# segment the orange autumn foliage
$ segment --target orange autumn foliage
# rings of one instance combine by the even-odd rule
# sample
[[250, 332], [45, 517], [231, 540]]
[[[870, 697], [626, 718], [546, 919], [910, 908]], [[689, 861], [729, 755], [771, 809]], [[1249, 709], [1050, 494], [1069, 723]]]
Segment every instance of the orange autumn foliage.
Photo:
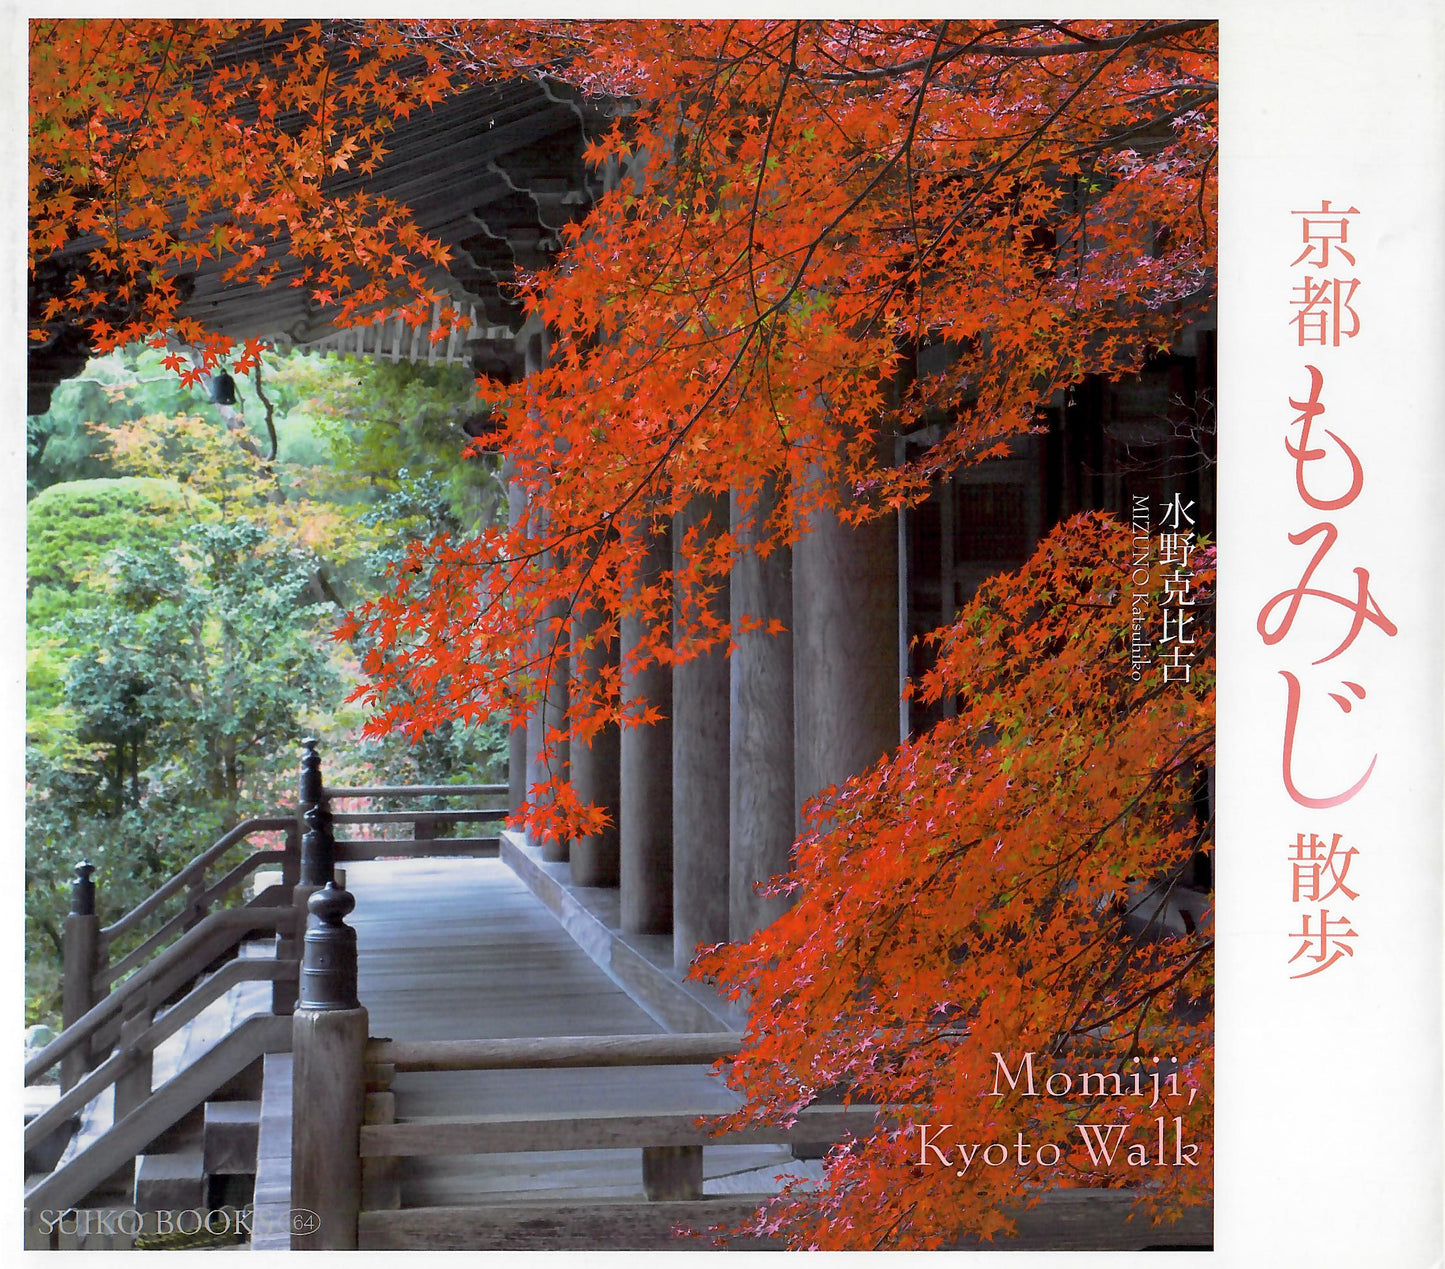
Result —
[[[1213, 756], [1212, 562], [1197, 569], [1198, 654], [1188, 683], [1164, 682], [1158, 668], [1131, 678], [1127, 637], [1134, 594], [1162, 595], [1166, 568], [1132, 588], [1130, 531], [1102, 516], [1080, 516], [1057, 529], [1016, 576], [991, 580], [938, 641], [939, 663], [919, 686], [923, 698], [957, 695], [958, 712], [813, 806], [784, 889], [796, 898], [789, 911], [741, 947], [723, 946], [702, 957], [696, 969], [750, 1002], [747, 1041], [731, 1076], [748, 1101], [727, 1123], [789, 1121], [824, 1089], [891, 1108], [878, 1130], [854, 1147], [833, 1152], [823, 1191], [784, 1197], [757, 1218], [757, 1232], [785, 1233], [791, 1245], [838, 1249], [942, 1246], [964, 1231], [986, 1237], [1009, 1231], [1011, 1215], [1055, 1186], [1131, 1186], [1145, 1197], [1144, 1217], [1170, 1217], [1186, 1204], [1208, 1203], [1212, 1184], [1212, 920], [1172, 938], [1151, 927], [1213, 841], [1202, 786]], [[1081, 1095], [1080, 1072], [1121, 1074], [1126, 1095], [1134, 1071], [1144, 1071], [1144, 1097]], [[1112, 1167], [1093, 1157], [1086, 1136], [1103, 1130], [1117, 1147]], [[1150, 1072], [1176, 1075], [1152, 1105]], [[1036, 1075], [1032, 1097], [1018, 1070], [1030, 1053]], [[1148, 1164], [1128, 1164], [1128, 1145], [1146, 1144]], [[1044, 1083], [1053, 1071], [1072, 1072], [1073, 1085]], [[1158, 1161], [1159, 1117], [1165, 1121], [1166, 1157]], [[967, 1168], [958, 1150], [977, 1149]]]
[[[389, 594], [353, 614], [342, 634], [365, 640], [374, 727], [420, 734], [439, 722], [529, 709], [573, 640], [614, 641], [624, 618], [643, 619], [632, 664], [671, 663], [734, 637], [711, 603], [739, 548], [732, 534], [684, 536], [677, 571], [642, 572], [649, 530], [713, 496], [776, 497], [761, 548], [796, 540], [821, 511], [861, 521], [921, 500], [938, 474], [984, 458], [1035, 426], [1039, 407], [1089, 375], [1127, 376], [1212, 302], [1216, 187], [1216, 28], [1205, 21], [567, 22], [296, 23], [279, 60], [247, 53], [262, 23], [37, 23], [32, 33], [32, 266], [64, 251], [90, 260], [40, 323], [84, 322], [97, 346], [167, 330], [215, 354], [198, 322], [179, 318], [174, 277], [203, 256], [225, 259], [236, 281], [264, 284], [286, 252], [308, 261], [303, 284], [345, 322], [381, 302], [429, 308], [440, 253], [394, 204], [332, 181], [380, 161], [390, 119], [484, 78], [547, 77], [614, 100], [615, 127], [590, 141], [585, 161], [613, 175], [550, 269], [517, 282], [548, 343], [547, 363], [522, 380], [478, 385], [508, 476], [527, 504], [517, 524], [414, 545]], [[1208, 930], [1161, 942], [1131, 934], [1122, 912], [1151, 886], [1169, 888], [1208, 841], [1196, 790], [1210, 759], [1211, 662], [1202, 652], [1188, 687], [1127, 679], [1126, 534], [1090, 518], [1059, 529], [1018, 576], [995, 581], [939, 641], [939, 668], [920, 691], [961, 696], [958, 713], [822, 803], [797, 852], [793, 911], [747, 946], [711, 955], [705, 969], [751, 999], [754, 1023], [736, 1070], [753, 1115], [785, 1115], [830, 1086], [899, 1107], [901, 1132], [834, 1155], [822, 1196], [796, 1197], [763, 1220], [803, 1246], [916, 1246], [1004, 1228], [1003, 1207], [1054, 1183], [1143, 1182], [1162, 1209], [1208, 1195], [1209, 1163], [1098, 1178], [1072, 1161], [1051, 1169], [919, 1167], [906, 1116], [950, 1125], [952, 1141], [1075, 1141], [1078, 1102], [979, 1098], [997, 1052], [1126, 1068], [1140, 1053], [1176, 1058], [1195, 1097], [1187, 1125], [1209, 1140]], [[609, 718], [645, 724], [651, 713], [624, 710], [616, 665], [579, 685], [548, 740], [589, 739]], [[528, 823], [543, 834], [586, 831], [599, 817], [557, 779], [535, 792]], [[928, 427], [938, 439], [919, 459], [896, 464], [892, 439]], [[1158, 1114], [1110, 1103], [1108, 1121], [1144, 1131]], [[932, 348], [938, 369], [920, 374], [918, 350]]]
[[[185, 277], [209, 261], [220, 265], [228, 285], [265, 287], [276, 280], [288, 255], [303, 262], [291, 279], [344, 326], [383, 306], [419, 323], [443, 297], [431, 281], [447, 256], [439, 244], [417, 231], [404, 207], [335, 178], [350, 171], [362, 179], [378, 165], [395, 122], [456, 90], [440, 50], [413, 40], [397, 24], [145, 19], [37, 19], [30, 24], [29, 261], [32, 275], [48, 264], [58, 275], [32, 316], [31, 342], [44, 345], [68, 324], [79, 325], [97, 353], [143, 337], [164, 348], [166, 334], [196, 347], [200, 367], [173, 353], [172, 367], [192, 383], [232, 346], [193, 316], [181, 316]], [[261, 353], [259, 340], [247, 340], [234, 363], [238, 374], [251, 370]]]
[[[731, 633], [705, 601], [737, 553], [734, 538], [694, 536], [681, 552], [681, 575], [638, 580], [647, 533], [699, 498], [780, 490], [777, 509], [753, 532], [765, 542], [795, 540], [820, 508], [863, 519], [923, 497], [937, 473], [986, 456], [1034, 425], [1038, 405], [1087, 375], [1133, 372], [1213, 297], [1214, 29], [1211, 23], [541, 23], [422, 25], [478, 74], [539, 66], [635, 105], [587, 154], [595, 164], [631, 164], [570, 236], [557, 268], [521, 280], [530, 308], [550, 333], [548, 364], [519, 382], [480, 384], [513, 485], [528, 497], [523, 521], [467, 541], [420, 545], [390, 598], [357, 615], [377, 649], [368, 664], [380, 726], [424, 730], [442, 716], [477, 717], [539, 699], [547, 662], [566, 653], [570, 618], [585, 618], [589, 641], [613, 640], [624, 616], [646, 618], [637, 666], [724, 643]], [[567, 725], [584, 738], [618, 704], [615, 672], [575, 696]], [[894, 465], [891, 436], [942, 422], [942, 439], [914, 463]], [[917, 375], [912, 354], [924, 344], [950, 350], [942, 373]], [[563, 833], [578, 823], [547, 819], [555, 802], [540, 797], [533, 827]], [[674, 583], [694, 598], [669, 636]]]

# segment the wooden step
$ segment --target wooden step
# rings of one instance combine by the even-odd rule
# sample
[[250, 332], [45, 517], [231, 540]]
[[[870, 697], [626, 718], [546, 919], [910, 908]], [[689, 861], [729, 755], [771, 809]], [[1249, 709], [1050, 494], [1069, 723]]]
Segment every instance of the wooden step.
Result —
[[251, 1250], [290, 1250], [291, 1170], [292, 1057], [291, 1053], [268, 1053], [264, 1060], [264, 1086], [261, 1099], [259, 1138], [257, 1152]]
[[199, 1140], [191, 1145], [171, 1152], [145, 1154], [137, 1161], [134, 1204], [138, 1211], [171, 1211], [206, 1208], [208, 1188], [203, 1146]]
[[184, 1116], [153, 1140], [146, 1148], [146, 1153], [165, 1154], [185, 1150], [201, 1143], [204, 1124], [203, 1108], [198, 1106]]
[[261, 1103], [259, 1099], [207, 1101], [204, 1110], [203, 1145], [205, 1171], [209, 1175], [255, 1174], [257, 1164]]
[[[56, 1166], [79, 1126], [80, 1118], [78, 1114], [59, 1125], [42, 1140], [25, 1150], [25, 1169], [27, 1174], [49, 1172]], [[24, 1098], [24, 1120], [26, 1125], [56, 1103], [61, 1089], [58, 1084], [26, 1086]]]

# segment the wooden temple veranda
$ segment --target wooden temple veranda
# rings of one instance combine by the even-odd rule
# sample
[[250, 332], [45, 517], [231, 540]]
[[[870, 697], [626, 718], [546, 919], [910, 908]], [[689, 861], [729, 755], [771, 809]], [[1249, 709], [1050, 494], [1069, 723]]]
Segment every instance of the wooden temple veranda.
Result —
[[[1187, 497], [1208, 532], [1214, 495], [1196, 426], [1211, 413], [1215, 332], [1204, 322], [1127, 385], [1093, 381], [1049, 405], [1011, 454], [941, 480], [926, 504], [858, 528], [821, 515], [794, 549], [741, 557], [730, 580], [730, 616], [781, 622], [788, 635], [740, 635], [735, 650], [632, 675], [623, 690], [659, 706], [662, 723], [604, 732], [564, 757], [579, 798], [610, 810], [613, 827], [588, 839], [531, 842], [500, 825], [540, 779], [546, 720], [566, 709], [568, 679], [597, 667], [554, 665], [545, 705], [513, 732], [507, 784], [367, 789], [328, 786], [316, 743], [304, 745], [297, 804], [240, 824], [130, 914], [102, 927], [91, 868], [80, 867], [66, 931], [65, 1031], [26, 1065], [27, 1084], [60, 1067], [59, 1097], [27, 1117], [27, 1244], [36, 1248], [172, 1245], [214, 1230], [126, 1228], [76, 1212], [243, 1212], [252, 1248], [649, 1248], [678, 1246], [674, 1227], [736, 1224], [786, 1177], [817, 1178], [824, 1147], [872, 1120], [873, 1108], [814, 1105], [794, 1128], [716, 1140], [697, 1120], [737, 1101], [711, 1067], [737, 1047], [744, 1015], [685, 976], [696, 945], [746, 937], [778, 913], [754, 886], [786, 868], [803, 801], [863, 769], [934, 719], [899, 697], [904, 678], [921, 670], [912, 638], [951, 619], [986, 576], [1024, 563], [1041, 535], [1069, 513]], [[471, 338], [435, 353], [494, 376], [519, 377], [544, 364], [547, 339], [506, 286], [517, 270], [545, 265], [564, 226], [623, 173], [587, 169], [581, 148], [608, 121], [605, 108], [551, 84], [482, 87], [397, 130], [375, 181], [454, 251], [448, 287], [478, 315]], [[379, 321], [368, 337], [328, 329], [293, 287], [229, 288], [202, 270], [187, 307], [219, 333], [268, 333], [279, 344], [393, 358], [422, 354]], [[1025, 1214], [1015, 1248], [1208, 1246], [1209, 1211], [1162, 1232], [1126, 1222], [1127, 1193], [1072, 1191]], [[31, 411], [84, 362], [84, 350], [60, 344], [31, 352]], [[941, 370], [950, 353], [943, 346], [917, 349], [917, 374]], [[896, 441], [900, 458], [937, 439], [928, 428]], [[113, 960], [108, 948], [139, 930], [139, 948]], [[672, 545], [659, 533], [652, 562], [665, 568]], [[242, 842], [252, 853], [221, 872]], [[726, 525], [726, 501], [707, 510]]]
[[[296, 812], [243, 823], [123, 920], [100, 927], [90, 866], [80, 868], [67, 927], [67, 1029], [27, 1065], [27, 1080], [62, 1065], [61, 1096], [27, 1123], [27, 1245], [37, 1249], [141, 1247], [247, 1242], [253, 1249], [515, 1249], [711, 1247], [709, 1240], [679, 1243], [677, 1229], [737, 1225], [786, 1179], [818, 1179], [824, 1146], [873, 1122], [874, 1107], [811, 1106], [793, 1128], [713, 1137], [704, 1120], [739, 1103], [711, 1066], [736, 1048], [743, 1019], [736, 1009], [673, 971], [670, 937], [622, 933], [617, 890], [573, 885], [567, 864], [548, 861], [518, 834], [441, 836], [438, 830], [497, 822], [506, 786], [327, 788], [315, 742], [306, 743]], [[1065, 1191], [1022, 1217], [1016, 1249], [1207, 1246], [1211, 1220], [1202, 1211], [1164, 1233], [1126, 1224], [1129, 1193]], [[136, 919], [160, 924], [141, 952], [111, 963], [105, 947]], [[246, 835], [282, 835], [219, 875], [215, 862]], [[353, 810], [367, 801], [429, 800], [428, 810]], [[408, 838], [359, 835], [399, 823]]]

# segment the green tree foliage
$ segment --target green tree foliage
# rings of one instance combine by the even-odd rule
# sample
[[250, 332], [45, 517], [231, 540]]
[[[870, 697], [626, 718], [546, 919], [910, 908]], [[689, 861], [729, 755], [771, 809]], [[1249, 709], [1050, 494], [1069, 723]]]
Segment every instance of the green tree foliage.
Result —
[[[404, 562], [410, 542], [465, 531], [501, 507], [500, 488], [487, 462], [461, 460], [475, 408], [471, 379], [456, 371], [266, 352], [260, 382], [237, 376], [239, 409], [223, 413], [158, 366], [158, 354], [127, 349], [90, 362], [81, 378], [57, 390], [45, 452], [31, 454], [33, 495], [28, 508], [27, 852], [26, 899], [30, 1020], [52, 1019], [58, 996], [60, 943], [74, 864], [84, 856], [96, 864], [103, 921], [125, 912], [238, 819], [291, 801], [296, 739], [309, 730], [323, 737], [330, 777], [339, 782], [476, 782], [503, 778], [507, 744], [503, 725], [447, 726], [416, 746], [399, 737], [362, 742], [363, 710], [344, 700], [362, 650], [331, 639], [338, 598], [374, 595], [384, 575]], [[52, 467], [62, 435], [85, 437], [85, 460]], [[271, 460], [266, 402], [280, 443]], [[47, 484], [56, 471], [87, 477]]]
[[495, 456], [460, 461], [470, 441], [486, 426], [472, 375], [461, 367], [293, 355], [280, 364], [271, 381], [293, 411], [312, 417], [331, 458], [328, 493], [340, 502], [374, 504], [401, 488], [403, 474], [429, 478], [446, 501], [448, 513], [459, 528], [470, 530], [496, 515], [502, 494], [495, 475]]
[[27, 619], [32, 627], [48, 625], [91, 592], [91, 582], [110, 554], [119, 549], [168, 549], [178, 544], [186, 523], [212, 518], [216, 512], [211, 502], [173, 480], [154, 477], [124, 476], [72, 481], [51, 486], [31, 501], [27, 510]]
[[193, 796], [221, 802], [234, 812], [244, 786], [243, 769], [272, 748], [271, 735], [295, 735], [301, 714], [336, 687], [325, 652], [314, 636], [322, 632], [305, 599], [308, 562], [298, 550], [269, 539], [262, 525], [244, 520], [190, 526], [177, 553], [124, 551], [115, 556], [107, 600], [68, 622], [75, 640], [96, 651], [73, 664], [67, 679], [67, 698], [78, 719], [80, 736], [111, 747], [138, 733], [153, 756], [152, 776]]
[[56, 951], [73, 863], [83, 854], [102, 866], [102, 898], [112, 918], [130, 907], [238, 818], [283, 800], [292, 771], [291, 739], [342, 692], [325, 640], [329, 611], [306, 603], [310, 561], [297, 548], [275, 541], [254, 521], [192, 523], [171, 551], [132, 547], [114, 552], [105, 581], [82, 608], [54, 623], [71, 654], [63, 678], [63, 702], [71, 723], [69, 743], [58, 751], [33, 747], [28, 767], [27, 914], [33, 948], [49, 942]]
[[[501, 721], [472, 726], [448, 719], [434, 730], [414, 740], [395, 734], [364, 738], [360, 733], [364, 718], [359, 710], [353, 719], [357, 730], [349, 759], [370, 770], [384, 772], [389, 783], [421, 783], [473, 779], [485, 782], [505, 780], [508, 751], [508, 729]], [[361, 521], [376, 537], [377, 545], [364, 562], [371, 579], [388, 577], [410, 564], [411, 545], [462, 532], [462, 514], [443, 480], [402, 467], [395, 472], [395, 488], [361, 515]], [[372, 645], [364, 635], [353, 641], [356, 653], [364, 654]]]

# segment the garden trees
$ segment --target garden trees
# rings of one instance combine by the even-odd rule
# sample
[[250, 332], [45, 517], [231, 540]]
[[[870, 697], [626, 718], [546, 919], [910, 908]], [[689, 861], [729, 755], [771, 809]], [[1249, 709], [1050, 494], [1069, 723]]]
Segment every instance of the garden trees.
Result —
[[[555, 268], [516, 280], [547, 349], [524, 380], [480, 383], [490, 445], [503, 450], [519, 504], [515, 523], [417, 541], [395, 568], [392, 593], [354, 613], [343, 632], [364, 639], [376, 727], [420, 736], [443, 722], [524, 710], [541, 695], [549, 661], [616, 640], [624, 620], [643, 633], [628, 653], [632, 670], [698, 655], [736, 636], [709, 601], [738, 555], [739, 531], [680, 534], [676, 567], [640, 579], [650, 531], [682, 512], [730, 495], [760, 552], [797, 540], [820, 514], [862, 524], [922, 498], [936, 475], [988, 457], [1034, 426], [1041, 406], [1090, 375], [1126, 376], [1211, 302], [1214, 264], [1215, 28], [1204, 21], [297, 24], [262, 32], [235, 24], [42, 25], [34, 102], [32, 268], [45, 281], [32, 334], [39, 344], [79, 320], [102, 344], [166, 328], [213, 357], [200, 324], [177, 316], [186, 264], [220, 258], [238, 282], [262, 284], [285, 252], [307, 262], [299, 282], [344, 322], [385, 301], [419, 312], [438, 298], [423, 269], [441, 258], [399, 208], [336, 175], [376, 164], [388, 118], [479, 79], [527, 75], [610, 97], [618, 121], [584, 156], [608, 176], [606, 191], [566, 239]], [[1129, 679], [1123, 530], [1085, 519], [1056, 532], [1019, 576], [993, 583], [938, 641], [938, 669], [920, 691], [960, 698], [956, 715], [820, 801], [798, 846], [791, 915], [705, 968], [753, 1000], [754, 1023], [738, 1070], [753, 1113], [784, 1114], [830, 1086], [889, 1102], [966, 1142], [1063, 1140], [1080, 1106], [986, 1093], [997, 1053], [1122, 1070], [1150, 1053], [1178, 1063], [1178, 1112], [1208, 1137], [1208, 926], [1168, 943], [1140, 935], [1126, 918], [1145, 893], [1166, 894], [1210, 841], [1201, 777], [1211, 758], [1209, 645], [1186, 688]], [[1079, 1149], [1055, 1168], [961, 1169], [925, 1167], [905, 1118], [833, 1161], [824, 1195], [796, 1198], [786, 1228], [804, 1244], [934, 1246], [955, 1231], [1001, 1229], [1000, 1204], [1054, 1183], [1119, 1178]], [[549, 740], [590, 740], [609, 719], [637, 726], [652, 714], [624, 709], [615, 665], [587, 680]], [[598, 814], [554, 780], [529, 809], [532, 827], [565, 835], [595, 827]], [[1150, 1197], [1166, 1210], [1208, 1189], [1207, 1148], [1197, 1166], [1150, 1170]], [[895, 437], [934, 436], [914, 461], [895, 462]], [[1108, 1122], [1149, 1126], [1131, 1104]]]
[[[89, 363], [83, 375], [54, 392], [48, 414], [30, 418], [31, 468], [45, 484], [27, 507], [27, 974], [32, 1018], [50, 1012], [73, 866], [83, 856], [100, 865], [102, 914], [124, 912], [242, 816], [270, 811], [285, 801], [293, 772], [290, 741], [306, 730], [340, 741], [335, 771], [394, 781], [484, 777], [504, 736], [502, 729], [441, 728], [418, 747], [398, 738], [360, 742], [361, 711], [341, 699], [356, 673], [356, 655], [328, 638], [341, 609], [328, 601], [318, 578], [353, 598], [374, 593], [379, 575], [408, 537], [463, 529], [461, 519], [497, 485], [482, 463], [455, 471], [461, 420], [473, 410], [471, 378], [459, 371], [414, 375], [407, 366], [375, 367], [267, 352], [263, 379], [281, 449], [271, 460], [253, 379], [239, 384], [244, 405], [225, 418], [161, 366], [162, 352], [134, 346]], [[357, 460], [381, 446], [420, 469], [410, 474]], [[424, 442], [415, 443], [396, 424], [421, 417], [429, 424]]]
[[74, 863], [86, 857], [103, 869], [107, 912], [125, 912], [246, 813], [277, 804], [293, 766], [274, 738], [297, 735], [303, 720], [336, 695], [340, 685], [318, 628], [319, 611], [304, 602], [310, 568], [253, 521], [219, 519], [212, 515], [112, 549], [76, 586], [69, 611], [32, 627], [32, 639], [46, 653], [43, 667], [32, 666], [31, 704], [53, 700], [27, 752], [27, 919], [37, 970], [45, 963], [38, 950], [50, 943], [57, 955]]

